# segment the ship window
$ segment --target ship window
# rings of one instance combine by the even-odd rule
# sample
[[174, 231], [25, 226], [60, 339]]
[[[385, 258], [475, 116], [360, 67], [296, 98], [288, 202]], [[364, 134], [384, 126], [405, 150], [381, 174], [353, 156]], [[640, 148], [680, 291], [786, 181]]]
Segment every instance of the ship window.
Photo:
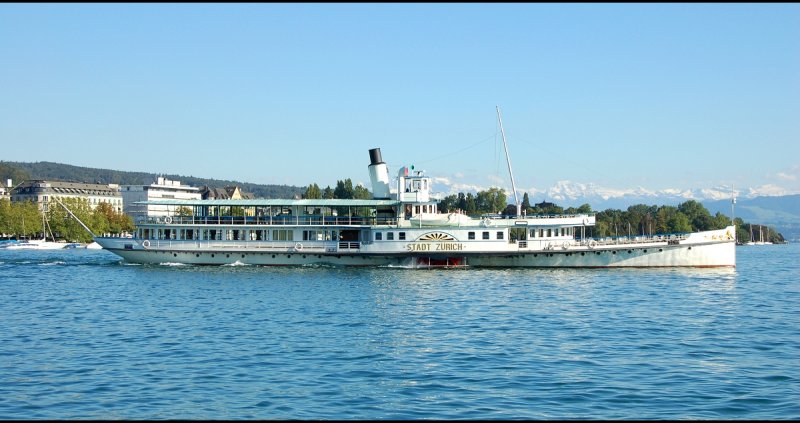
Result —
[[401, 240], [405, 240], [406, 238], [406, 233], [404, 232], [399, 232], [399, 234], [397, 235], [399, 235], [398, 239]]
[[488, 231], [484, 231], [483, 233], [482, 231], [482, 239], [486, 240], [490, 239], [489, 237], [489, 233]]
[[394, 233], [392, 232], [388, 232], [387, 235], [387, 240], [394, 240]]
[[475, 232], [470, 231], [469, 233], [468, 231], [468, 239], [470, 240], [474, 240], [475, 238]]
[[498, 231], [497, 234], [497, 239], [500, 240], [504, 239], [504, 233], [502, 231]]
[[375, 235], [375, 240], [378, 241], [382, 240], [382, 233], [380, 232], [376, 232]]

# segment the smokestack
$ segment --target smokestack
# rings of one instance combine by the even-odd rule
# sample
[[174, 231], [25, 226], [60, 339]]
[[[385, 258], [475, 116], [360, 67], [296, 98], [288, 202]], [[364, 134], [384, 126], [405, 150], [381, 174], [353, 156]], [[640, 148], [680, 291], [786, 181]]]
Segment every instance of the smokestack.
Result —
[[375, 148], [369, 150], [371, 164], [373, 165], [377, 165], [378, 164], [383, 163], [380, 148]]
[[390, 199], [389, 177], [387, 165], [382, 160], [380, 148], [375, 148], [369, 150], [371, 164], [368, 167], [372, 186], [373, 198], [376, 199]]

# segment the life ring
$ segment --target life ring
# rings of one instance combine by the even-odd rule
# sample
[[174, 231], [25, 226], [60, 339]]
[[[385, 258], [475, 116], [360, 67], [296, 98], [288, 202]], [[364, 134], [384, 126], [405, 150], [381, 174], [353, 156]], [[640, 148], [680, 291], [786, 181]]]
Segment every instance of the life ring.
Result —
[[481, 222], [481, 223], [484, 227], [488, 227], [492, 226], [492, 224], [489, 218], [484, 218]]
[[164, 223], [169, 224], [173, 223], [172, 222], [172, 218], [171, 216], [168, 216], [164, 217]]
[[300, 251], [304, 248], [303, 247], [302, 243], [299, 243], [299, 242], [295, 244], [294, 248], [296, 251]]
[[726, 232], [727, 239], [730, 239], [728, 240], [732, 239], [732, 236], [729, 230], [727, 231]]
[[589, 218], [587, 217], [586, 216], [583, 220], [583, 224], [586, 225], [590, 224], [589, 223]]
[[566, 250], [567, 249], [569, 248], [570, 244], [570, 242], [568, 241], [564, 241], [562, 245], [562, 249]]
[[597, 244], [598, 243], [594, 240], [591, 240], [590, 242], [589, 240], [588, 247], [591, 249], [595, 248]]
[[150, 247], [150, 242], [149, 240], [145, 240], [142, 242], [142, 246], [146, 249]]

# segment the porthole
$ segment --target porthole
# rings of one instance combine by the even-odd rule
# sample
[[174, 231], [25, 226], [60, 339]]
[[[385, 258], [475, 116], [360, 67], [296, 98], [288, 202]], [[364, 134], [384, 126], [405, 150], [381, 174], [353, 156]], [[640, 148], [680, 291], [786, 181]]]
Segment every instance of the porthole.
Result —
[[612, 254], [616, 254], [616, 251], [612, 251]]
[[643, 251], [644, 253], [648, 253], [646, 252], [649, 250], [645, 249]]
[[631, 254], [632, 252], [632, 250], [628, 250], [628, 254]]
[[172, 254], [174, 255], [172, 256], [177, 257], [177, 254], [175, 253]]
[[275, 258], [276, 256], [274, 254], [270, 257]]
[[230, 256], [230, 254], [226, 254], [226, 258], [229, 258]]
[[197, 252], [196, 257], [199, 257], [201, 255], [198, 253]]
[[660, 248], [658, 251], [661, 252], [664, 250]]
[[584, 256], [585, 254], [585, 252], [581, 252], [581, 256]]

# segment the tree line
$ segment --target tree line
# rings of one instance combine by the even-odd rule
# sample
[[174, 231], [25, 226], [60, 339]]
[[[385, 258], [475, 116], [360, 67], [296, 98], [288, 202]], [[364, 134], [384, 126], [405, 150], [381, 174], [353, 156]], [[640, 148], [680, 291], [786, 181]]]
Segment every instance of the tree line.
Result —
[[[528, 194], [524, 193], [521, 207], [523, 214], [528, 216], [549, 215], [595, 214], [595, 226], [587, 227], [586, 236], [591, 237], [608, 237], [682, 233], [722, 229], [732, 224], [731, 218], [719, 212], [713, 215], [697, 200], [688, 200], [675, 206], [664, 205], [660, 206], [640, 204], [633, 205], [624, 210], [610, 208], [602, 211], [594, 212], [589, 204], [573, 207], [564, 208], [553, 203], [544, 202], [536, 205], [531, 205]], [[472, 216], [494, 213], [506, 216], [516, 215], [516, 205], [507, 203], [505, 192], [497, 187], [474, 194], [470, 193], [460, 193], [444, 197], [437, 206], [441, 212], [446, 213], [457, 211]], [[751, 226], [755, 240], [761, 240], [759, 227], [743, 221], [741, 218], [736, 218], [736, 239], [740, 244], [751, 240]], [[765, 227], [764, 240], [776, 243], [785, 242], [784, 237], [778, 232]]]
[[71, 181], [89, 183], [129, 185], [148, 185], [156, 181], [157, 176], [163, 176], [168, 179], [177, 180], [184, 184], [196, 187], [207, 186], [211, 187], [238, 186], [244, 191], [252, 194], [257, 198], [291, 198], [302, 193], [302, 187], [283, 185], [275, 185], [257, 184], [228, 180], [222, 180], [189, 176], [147, 173], [143, 172], [121, 171], [106, 169], [89, 168], [50, 162], [37, 162], [33, 163], [21, 162], [9, 162], [1, 161], [0, 166], [0, 180], [4, 185], [9, 178], [16, 185], [26, 180], [37, 179]]
[[[37, 239], [54, 237], [61, 240], [86, 243], [92, 242], [92, 236], [56, 202], [49, 202], [44, 213], [40, 211], [37, 203], [31, 201], [13, 202], [7, 199], [0, 199], [0, 233], [19, 239]], [[64, 198], [60, 201], [97, 235], [106, 233], [117, 234], [134, 231], [134, 225], [131, 217], [115, 210], [109, 203], [101, 202], [93, 210], [87, 199], [75, 198]]]
[[372, 194], [367, 188], [360, 184], [354, 186], [351, 178], [343, 180], [338, 180], [335, 188], [328, 186], [323, 190], [315, 183], [310, 184], [306, 189], [302, 196], [303, 199], [372, 199]]

